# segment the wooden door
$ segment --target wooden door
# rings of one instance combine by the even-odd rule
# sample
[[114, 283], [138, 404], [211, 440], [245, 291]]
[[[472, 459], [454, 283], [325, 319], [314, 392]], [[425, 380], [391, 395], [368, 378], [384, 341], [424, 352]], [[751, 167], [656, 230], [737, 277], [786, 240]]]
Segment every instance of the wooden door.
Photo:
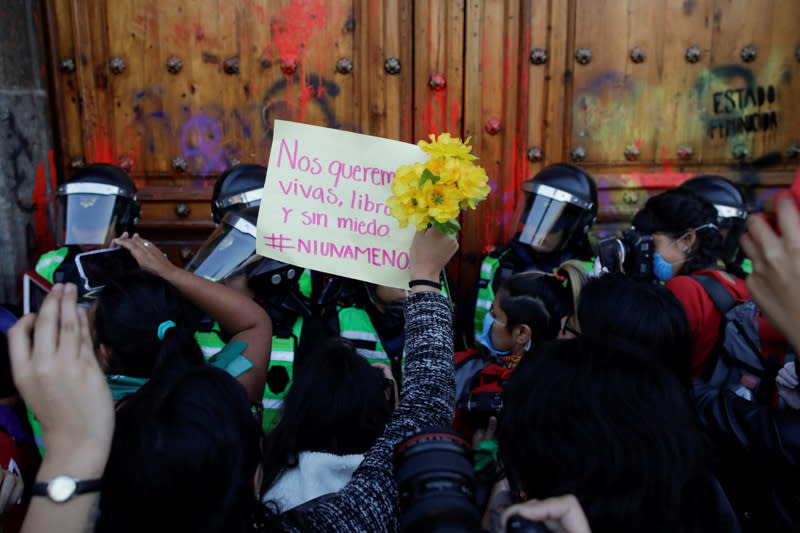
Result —
[[[800, 38], [793, 25], [800, 19], [800, 3], [790, 0], [695, 0], [682, 2], [566, 0], [413, 0], [209, 0], [109, 1], [56, 0], [47, 4], [55, 83], [57, 156], [63, 181], [72, 165], [102, 161], [126, 166], [138, 184], [143, 205], [142, 231], [170, 251], [173, 260], [187, 259], [212, 229], [209, 202], [216, 175], [237, 162], [267, 162], [275, 117], [413, 142], [444, 131], [469, 138], [490, 177], [493, 194], [474, 211], [463, 214], [461, 250], [451, 269], [466, 293], [471, 290], [481, 260], [491, 247], [510, 238], [521, 184], [547, 164], [569, 160], [586, 168], [596, 179], [600, 192], [599, 219], [593, 234], [598, 238], [619, 230], [652, 193], [675, 185], [698, 173], [717, 172], [746, 184], [753, 200], [764, 200], [791, 181], [797, 156], [800, 82]], [[771, 151], [785, 156], [783, 161], [755, 172], [747, 166]]]

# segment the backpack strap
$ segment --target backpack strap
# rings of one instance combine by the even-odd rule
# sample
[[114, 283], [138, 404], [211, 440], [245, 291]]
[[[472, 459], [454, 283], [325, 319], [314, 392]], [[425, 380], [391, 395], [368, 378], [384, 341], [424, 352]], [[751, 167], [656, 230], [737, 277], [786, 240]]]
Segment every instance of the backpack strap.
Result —
[[691, 278], [698, 282], [711, 299], [718, 310], [722, 313], [723, 317], [736, 305], [736, 301], [730, 293], [720, 281], [713, 277], [708, 275], [692, 275]]
[[[731, 357], [723, 347], [728, 320], [727, 315], [737, 304], [735, 299], [720, 281], [710, 275], [691, 275], [693, 279], [698, 282], [711, 299], [715, 306], [721, 313], [720, 327], [717, 341], [712, 350], [702, 377], [705, 381], [710, 381], [721, 359], [725, 359], [728, 364], [742, 368], [751, 373], [759, 376], [763, 375], [763, 370], [752, 366], [741, 360]], [[760, 361], [761, 353], [757, 347], [752, 345], [747, 336], [741, 329], [740, 324], [733, 323], [741, 333], [741, 337]]]

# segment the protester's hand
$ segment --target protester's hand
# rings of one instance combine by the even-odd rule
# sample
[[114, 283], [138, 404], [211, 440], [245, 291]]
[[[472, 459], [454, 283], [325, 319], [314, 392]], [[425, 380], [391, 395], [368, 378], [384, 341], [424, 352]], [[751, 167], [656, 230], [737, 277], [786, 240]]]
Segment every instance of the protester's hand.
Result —
[[579, 502], [573, 494], [545, 499], [541, 501], [533, 500], [510, 506], [503, 514], [501, 521], [504, 532], [509, 518], [514, 515], [518, 515], [529, 520], [544, 522], [548, 529], [555, 533], [591, 533], [588, 521]]
[[474, 449], [484, 442], [485, 442], [495, 438], [497, 427], [497, 417], [491, 416], [488, 421], [488, 424], [486, 428], [477, 429], [473, 435], [472, 443]]
[[748, 277], [746, 283], [752, 297], [769, 322], [784, 335], [795, 348], [800, 347], [800, 259], [800, 216], [793, 200], [790, 196], [781, 195], [776, 202], [778, 219], [782, 236], [778, 237], [762, 217], [756, 215], [748, 217], [747, 225], [750, 232], [742, 237], [741, 244], [745, 253], [752, 260], [753, 272]]
[[86, 312], [77, 306], [77, 287], [72, 284], [56, 284], [45, 299], [38, 314], [29, 314], [20, 319], [9, 331], [9, 352], [14, 383], [41, 425], [48, 456], [58, 453], [66, 455], [81, 453], [88, 462], [97, 461], [91, 456], [106, 457], [110, 447], [114, 422], [113, 403], [109, 389], [94, 353]]
[[24, 487], [24, 483], [22, 479], [10, 471], [0, 468], [0, 519], [18, 504], [22, 495]]
[[410, 248], [410, 263], [409, 268], [411, 280], [422, 279], [434, 281], [438, 281], [441, 272], [459, 248], [456, 239], [432, 227], [416, 232]]
[[121, 247], [128, 250], [142, 269], [162, 277], [165, 277], [170, 270], [176, 268], [168, 259], [161, 250], [156, 247], [153, 243], [142, 238], [136, 233], [130, 238], [126, 232], [112, 241], [112, 245]]
[[800, 392], [797, 388], [799, 383], [796, 371], [795, 362], [789, 362], [779, 372], [776, 378], [776, 382], [779, 394], [784, 400], [788, 406], [796, 410], [800, 408]]

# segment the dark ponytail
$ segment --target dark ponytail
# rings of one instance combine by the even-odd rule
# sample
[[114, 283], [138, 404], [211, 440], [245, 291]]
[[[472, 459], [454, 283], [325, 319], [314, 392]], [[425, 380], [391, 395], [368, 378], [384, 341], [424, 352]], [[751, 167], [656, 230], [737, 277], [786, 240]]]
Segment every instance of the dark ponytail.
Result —
[[[105, 287], [98, 300], [94, 321], [95, 343], [107, 345], [112, 355], [107, 373], [150, 379], [154, 374], [184, 368], [204, 362], [203, 354], [194, 338], [198, 323], [198, 311], [188, 304], [174, 287], [160, 277], [141, 271], [121, 277]], [[160, 326], [170, 320], [176, 325], [170, 327]], [[159, 330], [163, 338], [159, 338]]]
[[717, 212], [715, 206], [687, 188], [675, 188], [651, 197], [633, 219], [633, 226], [642, 232], [650, 234], [658, 232], [664, 233], [675, 239], [680, 237], [689, 231], [694, 230], [696, 235], [696, 241], [689, 253], [689, 258], [681, 267], [678, 275], [688, 275], [697, 270], [716, 267], [722, 256], [722, 237], [717, 226]]
[[558, 273], [562, 278], [537, 271], [530, 271], [518, 273], [505, 280], [498, 290], [500, 307], [508, 318], [507, 330], [511, 331], [514, 327], [523, 324], [528, 325], [532, 335], [531, 349], [541, 342], [556, 339], [561, 329], [561, 319], [572, 315], [579, 291], [586, 278], [583, 268], [577, 263], [568, 261], [559, 267]]

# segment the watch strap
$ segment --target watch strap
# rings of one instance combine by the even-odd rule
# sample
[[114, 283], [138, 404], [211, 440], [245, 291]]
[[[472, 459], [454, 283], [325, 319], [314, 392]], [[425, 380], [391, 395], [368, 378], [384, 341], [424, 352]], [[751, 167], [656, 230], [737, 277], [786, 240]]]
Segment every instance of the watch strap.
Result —
[[[75, 496], [86, 493], [99, 491], [102, 484], [102, 478], [95, 479], [81, 480], [65, 476], [57, 476], [45, 482], [34, 482], [32, 489], [32, 495], [39, 496], [44, 496], [57, 503], [61, 503], [69, 500]], [[67, 478], [73, 481], [75, 485], [75, 489], [63, 499], [59, 500], [54, 499], [48, 490], [51, 484], [60, 478]]]

